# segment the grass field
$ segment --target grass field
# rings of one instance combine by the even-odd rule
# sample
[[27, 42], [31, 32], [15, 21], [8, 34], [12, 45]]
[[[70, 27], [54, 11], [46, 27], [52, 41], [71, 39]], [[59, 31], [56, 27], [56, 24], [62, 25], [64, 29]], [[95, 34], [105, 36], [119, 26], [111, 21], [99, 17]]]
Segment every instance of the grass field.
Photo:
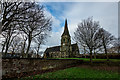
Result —
[[[54, 59], [77, 59], [85, 61], [90, 61], [90, 59], [88, 58], [51, 58]], [[109, 59], [109, 61], [116, 62], [120, 62], [120, 59]], [[106, 61], [106, 59], [91, 59], [94, 61]]]
[[118, 78], [119, 75], [120, 77], [120, 74], [116, 73], [118, 72], [114, 72], [99, 70], [90, 69], [78, 67], [72, 67], [74, 68], [63, 69], [65, 70], [60, 70], [55, 72], [51, 72], [40, 75], [40, 74], [33, 76], [24, 78], [21, 80], [28, 79], [26, 80], [32, 79], [36, 80], [37, 79], [57, 79], [55, 80], [68, 78], [72, 80], [74, 79], [72, 78], [77, 78], [75, 79], [82, 78], [92, 78], [92, 80], [98, 78], [99, 79], [104, 78], [108, 78], [113, 79], [114, 78]]

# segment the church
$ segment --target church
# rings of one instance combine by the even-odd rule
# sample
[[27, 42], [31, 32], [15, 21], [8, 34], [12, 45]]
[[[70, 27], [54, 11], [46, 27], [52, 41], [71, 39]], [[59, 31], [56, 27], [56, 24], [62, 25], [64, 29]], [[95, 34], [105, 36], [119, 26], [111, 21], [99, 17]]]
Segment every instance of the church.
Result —
[[64, 31], [61, 37], [61, 46], [56, 46], [48, 48], [45, 50], [44, 55], [43, 57], [46, 58], [67, 58], [78, 57], [79, 55], [79, 49], [77, 43], [75, 44], [71, 44], [71, 37], [69, 33], [67, 22], [67, 18], [65, 21]]

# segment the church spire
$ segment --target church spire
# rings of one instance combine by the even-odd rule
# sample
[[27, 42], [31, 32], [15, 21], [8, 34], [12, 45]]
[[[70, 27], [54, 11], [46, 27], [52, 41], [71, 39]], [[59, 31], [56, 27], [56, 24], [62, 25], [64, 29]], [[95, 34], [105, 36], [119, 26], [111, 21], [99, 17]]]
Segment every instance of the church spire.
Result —
[[66, 35], [70, 36], [69, 33], [67, 25], [67, 18], [65, 21], [64, 31], [62, 35], [62, 36]]

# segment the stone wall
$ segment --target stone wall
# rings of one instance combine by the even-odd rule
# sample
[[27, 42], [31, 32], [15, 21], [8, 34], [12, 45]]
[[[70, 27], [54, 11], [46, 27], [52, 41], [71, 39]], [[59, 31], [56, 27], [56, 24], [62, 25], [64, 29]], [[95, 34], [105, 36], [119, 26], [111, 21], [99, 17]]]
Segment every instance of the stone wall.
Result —
[[73, 64], [78, 64], [82, 62], [83, 61], [71, 59], [2, 59], [2, 76], [4, 77], [6, 77], [4, 76], [9, 77], [13, 74], [18, 74], [26, 72], [32, 72], [35, 71], [33, 72], [38, 71], [45, 70], [55, 68], [61, 67], [65, 67]]

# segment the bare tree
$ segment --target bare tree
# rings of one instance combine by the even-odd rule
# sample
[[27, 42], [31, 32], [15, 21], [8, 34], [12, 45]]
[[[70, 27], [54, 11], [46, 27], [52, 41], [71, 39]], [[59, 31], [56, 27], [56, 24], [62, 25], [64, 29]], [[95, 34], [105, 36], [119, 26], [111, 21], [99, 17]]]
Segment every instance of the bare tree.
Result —
[[18, 36], [16, 36], [13, 40], [10, 45], [10, 50], [8, 51], [11, 51], [13, 53], [20, 53], [21, 49], [21, 38]]
[[21, 17], [22, 21], [19, 22], [20, 28], [20, 30], [24, 32], [27, 36], [28, 40], [28, 45], [26, 53], [26, 58], [28, 55], [29, 50], [31, 43], [32, 39], [35, 38], [35, 37], [43, 32], [45, 32], [46, 34], [46, 32], [51, 30], [51, 19], [48, 19], [45, 15], [43, 10], [43, 6], [42, 5], [38, 5], [34, 3], [35, 4], [28, 3], [28, 6], [33, 5], [34, 5], [31, 9], [27, 10]]
[[39, 55], [39, 51], [41, 44], [44, 44], [45, 40], [45, 39], [47, 36], [47, 34], [40, 34], [37, 36], [36, 37], [34, 40], [36, 44], [37, 44], [35, 50], [36, 48], [37, 55]]
[[116, 38], [113, 44], [114, 47], [117, 48], [117, 53], [120, 53], [120, 36], [117, 38]]
[[[23, 15], [25, 12], [27, 10], [35, 6], [33, 5], [28, 6], [27, 2], [13, 2], [7, 1], [9, 2], [5, 1], [7, 2], [2, 2], [1, 4], [2, 8], [2, 12], [0, 13], [2, 13], [0, 17], [2, 17], [0, 19], [0, 23], [2, 23], [1, 31], [3, 32], [4, 31], [8, 30], [13, 26], [8, 26], [15, 21], [16, 22], [20, 21], [20, 15]], [[35, 3], [30, 3], [33, 4]]]
[[2, 30], [0, 31], [5, 31], [11, 28], [11, 26], [8, 26], [17, 19], [16, 18], [15, 16], [18, 14], [19, 14], [20, 9], [19, 8], [20, 4], [21, 6], [21, 1], [20, 3], [14, 2], [3, 2], [2, 5], [2, 11], [1, 20], [0, 21], [2, 21]]
[[107, 48], [112, 42], [115, 38], [112, 34], [102, 28], [100, 28], [98, 34], [99, 32], [100, 37], [101, 36], [100, 40], [102, 41], [102, 45], [104, 49], [104, 51], [106, 55], [107, 61], [109, 61], [108, 53], [107, 52]]
[[101, 38], [101, 36], [99, 32], [99, 29], [98, 29], [94, 36], [93, 41], [94, 41], [93, 45], [94, 45], [93, 51], [94, 55], [95, 60], [96, 58], [96, 53], [100, 51], [102, 47], [102, 42], [100, 38]]
[[2, 50], [2, 54], [4, 50], [5, 48], [5, 54], [4, 55], [6, 56], [8, 49], [11, 44], [13, 40], [19, 33], [18, 29], [17, 31], [16, 28], [16, 24], [12, 23], [8, 26], [13, 26], [9, 28], [11, 29], [5, 30], [7, 31], [2, 32], [2, 34], [5, 39]]
[[18, 22], [20, 22], [20, 15], [24, 14], [26, 10], [27, 10], [33, 6], [25, 6], [28, 4], [21, 2], [3, 2], [2, 4], [1, 2], [2, 9], [2, 13], [0, 17], [2, 17], [0, 19], [0, 23], [2, 23], [1, 32], [2, 30], [2, 35], [4, 36], [5, 40], [3, 45], [2, 52], [3, 52], [5, 48], [5, 56], [7, 52], [10, 44], [14, 38], [15, 36], [13, 35], [17, 33], [15, 33], [16, 29], [17, 29], [18, 32], [18, 28], [16, 28], [18, 25], [17, 21]]
[[27, 35], [22, 32], [21, 35], [22, 40], [21, 43], [21, 48], [22, 46], [21, 50], [22, 58], [25, 58], [25, 53], [27, 44], [26, 43], [27, 39]]
[[93, 19], [91, 18], [87, 18], [89, 19], [84, 20], [80, 23], [78, 24], [78, 28], [77, 29], [74, 33], [74, 37], [77, 42], [88, 47], [90, 56], [90, 61], [92, 64], [92, 55], [94, 48], [94, 44], [95, 36], [99, 28], [99, 22], [93, 21]]
[[1, 41], [2, 49], [1, 53], [3, 54], [3, 50], [4, 51], [7, 39], [7, 37], [3, 34], [2, 33], [2, 37], [3, 39]]
[[[26, 57], [28, 54], [32, 39], [36, 37], [38, 35], [44, 32], [45, 33], [46, 33], [51, 30], [51, 19], [46, 17], [44, 13], [43, 7], [42, 5], [38, 5], [34, 2], [3, 2], [2, 5], [2, 14], [0, 20], [1, 23], [2, 21], [2, 34], [6, 34], [4, 35], [5, 39], [3, 46], [3, 50], [2, 50], [3, 52], [5, 48], [5, 53], [7, 53], [9, 46], [12, 42], [12, 41], [14, 38], [15, 32], [17, 28], [17, 31], [22, 31], [26, 36], [27, 34], [27, 36], [22, 43], [23, 43], [23, 48], [25, 48], [26, 47], [25, 44], [26, 46], [26, 40], [28, 40], [27, 48], [26, 53]], [[21, 50], [24, 51], [20, 53], [25, 53], [25, 50]], [[14, 24], [14, 26], [10, 26], [12, 25]]]
[[80, 51], [82, 52], [84, 57], [86, 58], [86, 54], [88, 53], [87, 46], [80, 43], [77, 45], [79, 45], [81, 50]]

